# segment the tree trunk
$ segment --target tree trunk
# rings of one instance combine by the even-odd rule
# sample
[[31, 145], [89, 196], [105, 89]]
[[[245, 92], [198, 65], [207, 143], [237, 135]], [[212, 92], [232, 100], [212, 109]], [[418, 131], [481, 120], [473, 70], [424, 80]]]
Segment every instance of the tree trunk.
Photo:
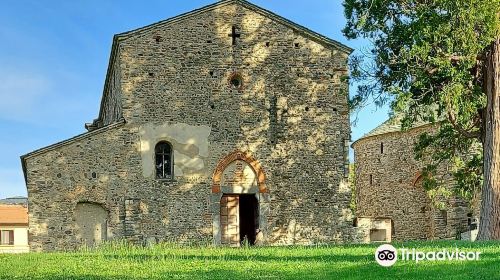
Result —
[[482, 192], [482, 197], [479, 226], [478, 240], [492, 240], [490, 239], [500, 240], [500, 39], [497, 39], [492, 45], [486, 57], [485, 72], [485, 89], [487, 97], [487, 103], [484, 115], [484, 141], [483, 145], [484, 165], [484, 180]]

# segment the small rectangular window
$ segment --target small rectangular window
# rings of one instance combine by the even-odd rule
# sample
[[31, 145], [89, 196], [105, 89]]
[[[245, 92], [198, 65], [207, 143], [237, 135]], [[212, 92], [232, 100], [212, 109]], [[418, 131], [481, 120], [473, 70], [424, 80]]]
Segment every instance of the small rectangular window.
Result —
[[12, 230], [1, 230], [0, 233], [0, 245], [14, 245], [14, 231]]
[[383, 154], [384, 152], [384, 145], [385, 144], [381, 143], [380, 148], [380, 153]]
[[370, 186], [374, 185], [373, 184], [373, 176], [374, 175], [370, 174]]

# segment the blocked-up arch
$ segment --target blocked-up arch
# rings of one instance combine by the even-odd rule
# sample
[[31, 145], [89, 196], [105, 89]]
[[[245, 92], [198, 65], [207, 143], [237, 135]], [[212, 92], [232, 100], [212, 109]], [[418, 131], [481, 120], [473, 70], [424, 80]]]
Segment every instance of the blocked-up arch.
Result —
[[74, 211], [75, 229], [76, 236], [81, 245], [85, 244], [86, 246], [91, 247], [104, 241], [107, 239], [107, 225], [109, 213], [101, 204], [85, 201], [77, 203]]
[[421, 183], [423, 179], [423, 175], [422, 172], [418, 171], [414, 177], [413, 181], [412, 182], [412, 186], [416, 186], [415, 187], [420, 183]]
[[227, 166], [236, 160], [240, 160], [245, 162], [252, 167], [256, 175], [257, 182], [260, 193], [265, 193], [268, 191], [265, 182], [266, 177], [263, 169], [258, 161], [247, 152], [243, 152], [238, 150], [231, 153], [219, 161], [214, 172], [213, 177], [212, 193], [221, 193], [221, 183], [222, 175]]

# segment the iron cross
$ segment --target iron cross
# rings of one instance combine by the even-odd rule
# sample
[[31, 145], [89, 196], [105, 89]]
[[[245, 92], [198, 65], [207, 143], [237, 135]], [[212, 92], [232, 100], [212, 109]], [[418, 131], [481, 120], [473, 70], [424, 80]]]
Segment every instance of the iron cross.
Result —
[[236, 45], [236, 38], [240, 38], [241, 34], [237, 33], [236, 31], [236, 27], [234, 26], [232, 26], [232, 32], [227, 36], [232, 37], [232, 45]]

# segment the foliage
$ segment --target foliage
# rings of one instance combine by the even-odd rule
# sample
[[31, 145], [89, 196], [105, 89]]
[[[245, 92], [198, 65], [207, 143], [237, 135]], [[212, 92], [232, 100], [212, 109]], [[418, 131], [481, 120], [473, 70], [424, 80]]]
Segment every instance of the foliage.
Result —
[[37, 280], [48, 279], [111, 279], [115, 280], [148, 279], [442, 279], [494, 279], [498, 274], [498, 264], [500, 260], [500, 247], [498, 242], [478, 243], [449, 241], [445, 242], [426, 242], [394, 244], [396, 248], [403, 246], [424, 251], [434, 251], [440, 248], [481, 251], [480, 261], [453, 262], [449, 261], [440, 262], [426, 261], [415, 264], [415, 262], [398, 262], [389, 269], [378, 265], [374, 260], [374, 252], [378, 244], [366, 245], [269, 247], [231, 248], [224, 247], [182, 246], [171, 244], [161, 244], [149, 247], [144, 247], [122, 244], [108, 244], [101, 248], [78, 252], [54, 253], [0, 254], [0, 279], [32, 279]]
[[383, 105], [389, 102], [394, 113], [404, 115], [402, 120], [403, 128], [408, 129], [417, 121], [422, 121], [442, 124], [439, 132], [433, 135], [424, 136], [416, 148], [417, 159], [425, 156], [430, 164], [426, 169], [426, 186], [430, 189], [437, 189], [441, 185], [438, 178], [434, 177], [437, 166], [443, 165], [452, 170], [457, 182], [457, 191], [472, 201], [476, 190], [481, 184], [481, 164], [482, 116], [486, 101], [482, 80], [482, 55], [484, 51], [499, 34], [499, 23], [500, 0], [468, 0], [464, 1], [448, 0], [345, 0], [344, 5], [347, 24], [343, 32], [350, 39], [362, 37], [371, 40], [372, 46], [362, 54], [354, 56], [351, 60], [351, 68], [352, 80], [359, 83], [356, 95], [350, 100], [353, 108], [359, 108], [373, 99], [377, 105]]
[[[443, 123], [436, 135], [425, 133], [421, 135], [419, 140], [415, 147], [415, 159], [430, 163], [423, 169], [424, 181], [424, 188], [431, 193], [444, 189], [442, 187], [449, 178], [443, 177], [438, 177], [438, 168], [443, 164], [447, 167], [449, 172], [445, 172], [441, 174], [452, 173], [454, 178], [456, 186], [455, 193], [465, 199], [473, 209], [477, 209], [479, 201], [480, 191], [482, 184], [482, 176], [483, 172], [482, 163], [482, 151], [481, 146], [476, 139], [464, 138], [460, 137], [450, 124]], [[465, 151], [465, 153], [460, 152]]]

